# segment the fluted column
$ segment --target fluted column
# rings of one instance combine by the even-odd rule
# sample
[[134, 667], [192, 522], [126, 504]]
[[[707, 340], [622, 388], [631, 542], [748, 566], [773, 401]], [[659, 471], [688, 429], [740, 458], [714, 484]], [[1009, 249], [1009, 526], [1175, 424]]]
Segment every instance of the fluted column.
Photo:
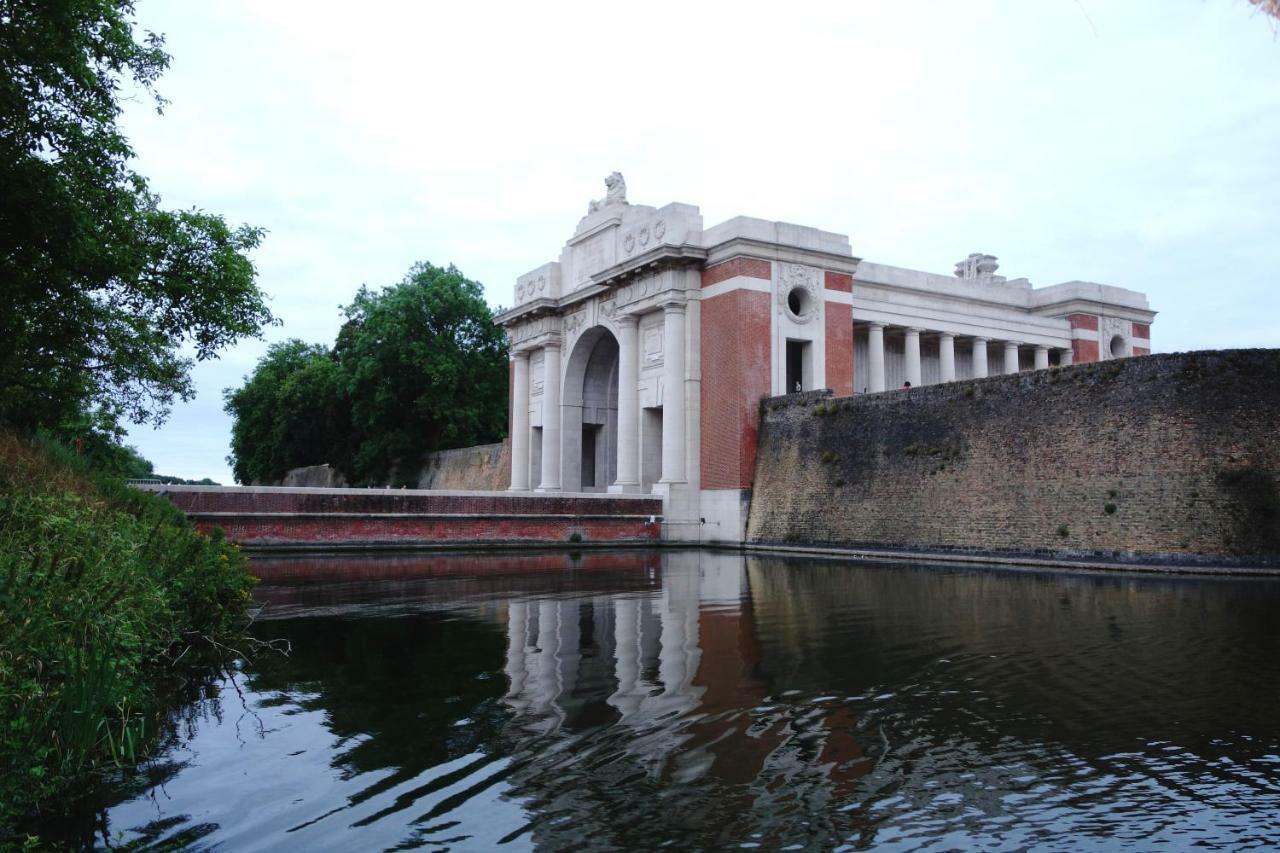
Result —
[[614, 492], [635, 491], [639, 485], [639, 455], [638, 342], [637, 326], [639, 321], [634, 315], [618, 316], [619, 338], [617, 433], [617, 479], [609, 490]]
[[988, 376], [988, 356], [987, 347], [988, 339], [983, 337], [975, 337], [973, 340], [973, 378], [984, 378]]
[[664, 388], [662, 404], [662, 423], [663, 427], [662, 448], [661, 482], [682, 482], [686, 481], [685, 458], [686, 454], [685, 439], [685, 303], [681, 301], [664, 304]]
[[538, 491], [559, 491], [561, 487], [561, 442], [562, 438], [561, 401], [561, 347], [559, 341], [546, 343], [544, 350], [543, 417], [541, 459], [542, 475]]
[[1018, 343], [1013, 341], [1006, 341], [1004, 345], [1004, 374], [1011, 374], [1017, 373], [1019, 369]]
[[1068, 366], [1073, 364], [1073, 350], [1070, 348], [1065, 348], [1060, 351], [1060, 366]]
[[920, 328], [908, 328], [905, 332], [905, 361], [907, 381], [914, 387], [919, 387], [922, 381], [921, 374]]
[[1048, 348], [1044, 346], [1038, 346], [1035, 348], [1034, 361], [1034, 368], [1037, 370], [1047, 369], [1049, 365]]
[[939, 339], [940, 373], [942, 382], [950, 382], [956, 379], [954, 352], [954, 336], [946, 333], [941, 333]]
[[868, 326], [869, 331], [868, 336], [869, 347], [868, 356], [869, 384], [871, 393], [885, 391], [884, 324], [872, 322]]
[[529, 489], [529, 439], [530, 435], [529, 414], [529, 352], [522, 351], [512, 354], [513, 372], [511, 404], [512, 412], [511, 457], [512, 463], [510, 491], [524, 491]]

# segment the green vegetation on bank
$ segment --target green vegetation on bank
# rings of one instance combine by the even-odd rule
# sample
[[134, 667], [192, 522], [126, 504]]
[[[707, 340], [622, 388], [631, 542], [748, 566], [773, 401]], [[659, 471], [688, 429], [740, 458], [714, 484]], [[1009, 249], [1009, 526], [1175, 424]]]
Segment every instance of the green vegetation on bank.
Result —
[[345, 321], [332, 348], [292, 340], [271, 346], [242, 387], [225, 391], [226, 411], [233, 416], [231, 465], [239, 483], [268, 482], [280, 479], [290, 468], [325, 463], [335, 466], [351, 484], [415, 483], [422, 458], [428, 452], [501, 440], [507, 429], [508, 344], [485, 302], [481, 285], [464, 277], [456, 268], [419, 263], [399, 283], [376, 292], [362, 287], [351, 304], [343, 309]]
[[206, 674], [243, 635], [252, 582], [245, 559], [233, 544], [197, 533], [166, 500], [126, 487], [118, 476], [93, 472], [69, 449], [4, 433], [0, 435], [0, 828], [35, 809], [53, 808], [104, 769], [126, 767], [147, 754], [181, 681]]

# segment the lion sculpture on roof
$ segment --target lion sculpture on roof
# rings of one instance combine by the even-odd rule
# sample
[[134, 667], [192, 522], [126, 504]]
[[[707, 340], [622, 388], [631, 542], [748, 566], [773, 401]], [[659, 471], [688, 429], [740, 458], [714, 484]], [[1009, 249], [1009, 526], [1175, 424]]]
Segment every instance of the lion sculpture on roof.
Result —
[[604, 207], [627, 204], [625, 180], [620, 172], [614, 170], [605, 180], [607, 191], [604, 199], [592, 200], [589, 204], [588, 214], [594, 213]]

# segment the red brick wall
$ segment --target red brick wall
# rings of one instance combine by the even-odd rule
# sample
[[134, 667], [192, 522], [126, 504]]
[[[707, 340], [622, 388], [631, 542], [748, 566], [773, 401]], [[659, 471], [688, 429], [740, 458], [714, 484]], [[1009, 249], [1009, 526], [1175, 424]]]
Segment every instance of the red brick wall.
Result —
[[852, 276], [845, 274], [829, 271], [825, 271], [825, 288], [831, 290], [843, 292], [852, 292]]
[[1149, 355], [1151, 351], [1150, 348], [1144, 347], [1136, 347], [1136, 345], [1133, 349], [1133, 355], [1138, 356]]
[[1097, 341], [1079, 340], [1072, 340], [1073, 356], [1073, 363], [1080, 363], [1095, 362], [1099, 360], [1099, 347]]
[[1094, 315], [1084, 314], [1070, 314], [1067, 317], [1072, 329], [1081, 329], [1097, 331], [1099, 324], [1098, 317]]
[[850, 396], [853, 392], [853, 334], [851, 306], [828, 301], [825, 306], [826, 324], [825, 328], [826, 346], [825, 358], [826, 366], [826, 387], [831, 388], [837, 396]]
[[706, 287], [733, 277], [745, 277], [772, 280], [772, 267], [769, 261], [755, 258], [743, 257], [737, 257], [702, 270], [702, 277], [701, 286]]
[[652, 541], [660, 538], [660, 523], [649, 524], [649, 517], [662, 518], [661, 498], [581, 497], [546, 495], [514, 495], [501, 492], [448, 493], [375, 489], [295, 489], [209, 488], [166, 486], [163, 493], [204, 532], [220, 526], [230, 539], [248, 545], [358, 545], [391, 544], [426, 546], [484, 543], [564, 543], [576, 532], [584, 542]]
[[[755, 291], [735, 290], [703, 301], [701, 309], [702, 380], [701, 385], [701, 486], [708, 489], [749, 487], [754, 474], [759, 401], [771, 393], [770, 294]], [[716, 269], [741, 261], [756, 264], [756, 260], [743, 258], [721, 264]]]
[[1132, 334], [1134, 338], [1143, 339], [1150, 339], [1150, 324], [1132, 323]]
[[251, 515], [212, 516], [193, 514], [191, 520], [197, 529], [207, 533], [214, 527], [221, 527], [228, 539], [247, 546], [280, 545], [366, 545], [391, 544], [428, 546], [485, 543], [567, 543], [575, 532], [586, 542], [632, 542], [655, 541], [660, 538], [660, 523], [649, 524], [646, 517], [587, 517], [570, 515], [537, 517], [431, 515], [415, 517], [395, 516]]

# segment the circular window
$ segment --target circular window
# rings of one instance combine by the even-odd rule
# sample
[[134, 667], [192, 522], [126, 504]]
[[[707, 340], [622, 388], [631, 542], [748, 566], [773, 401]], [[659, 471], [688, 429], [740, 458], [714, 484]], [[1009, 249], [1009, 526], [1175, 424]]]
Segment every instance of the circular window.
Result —
[[805, 316], [808, 310], [809, 306], [810, 295], [806, 289], [802, 287], [795, 287], [789, 293], [787, 299], [787, 304], [788, 308], [793, 315], [798, 318]]
[[1124, 338], [1120, 335], [1116, 335], [1112, 337], [1109, 347], [1112, 357], [1123, 357], [1126, 353], [1126, 344]]

